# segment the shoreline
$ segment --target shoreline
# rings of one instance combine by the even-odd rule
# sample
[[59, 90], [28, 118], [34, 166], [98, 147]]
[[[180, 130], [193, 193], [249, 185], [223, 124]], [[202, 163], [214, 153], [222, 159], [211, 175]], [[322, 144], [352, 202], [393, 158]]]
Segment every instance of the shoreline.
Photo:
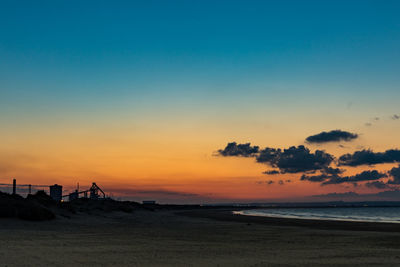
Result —
[[400, 232], [400, 223], [380, 222], [352, 221], [348, 221], [316, 219], [285, 218], [279, 217], [260, 216], [250, 215], [246, 215], [234, 213], [235, 212], [245, 210], [243, 209], [220, 209], [218, 210], [196, 210], [180, 212], [175, 213], [179, 215], [197, 218], [206, 218], [221, 221], [228, 221], [245, 223], [249, 224], [254, 223], [274, 226], [301, 227], [311, 228], [315, 229], [334, 230], [361, 231], [394, 232]]
[[356, 219], [345, 219], [337, 218], [331, 217], [333, 218], [312, 217], [308, 217], [304, 216], [302, 217], [294, 215], [287, 215], [269, 214], [261, 215], [263, 214], [256, 215], [258, 214], [248, 214], [244, 213], [245, 209], [241, 211], [233, 211], [233, 214], [238, 215], [251, 216], [264, 217], [271, 218], [292, 219], [312, 220], [325, 221], [329, 221], [350, 222], [357, 222], [384, 223], [388, 223], [399, 224], [400, 226], [400, 221], [387, 221], [383, 220], [379, 221], [368, 220]]

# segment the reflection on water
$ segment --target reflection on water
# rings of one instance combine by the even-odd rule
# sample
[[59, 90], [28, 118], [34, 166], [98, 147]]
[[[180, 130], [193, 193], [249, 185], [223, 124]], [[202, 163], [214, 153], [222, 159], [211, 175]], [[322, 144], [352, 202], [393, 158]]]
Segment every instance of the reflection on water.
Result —
[[311, 219], [328, 220], [353, 221], [380, 222], [400, 223], [400, 207], [358, 207], [344, 208], [336, 207], [334, 208], [287, 208], [265, 209], [246, 210], [234, 212], [236, 214], [255, 216], [277, 217], [282, 218]]

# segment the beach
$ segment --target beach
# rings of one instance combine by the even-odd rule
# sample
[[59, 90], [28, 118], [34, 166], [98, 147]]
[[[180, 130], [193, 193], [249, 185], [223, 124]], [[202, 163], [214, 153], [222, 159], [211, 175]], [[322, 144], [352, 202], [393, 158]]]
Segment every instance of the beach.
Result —
[[209, 210], [180, 211], [170, 210], [155, 211], [140, 210], [129, 213], [116, 212], [92, 214], [77, 214], [70, 218], [58, 217], [54, 220], [42, 222], [31, 222], [13, 219], [0, 219], [0, 266], [137, 266], [356, 266], [395, 266], [400, 264], [400, 233], [389, 226], [390, 231], [383, 231], [381, 227], [358, 230], [337, 226], [331, 229], [321, 221], [318, 226], [310, 220], [307, 225], [299, 225], [296, 221], [272, 222], [264, 218], [260, 219], [247, 216], [234, 216], [227, 210]]

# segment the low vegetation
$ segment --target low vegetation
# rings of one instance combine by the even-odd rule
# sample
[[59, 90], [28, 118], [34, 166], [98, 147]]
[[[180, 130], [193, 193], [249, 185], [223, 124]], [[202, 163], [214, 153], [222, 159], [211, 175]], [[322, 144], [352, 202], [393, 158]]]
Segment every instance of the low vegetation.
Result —
[[89, 214], [103, 212], [132, 212], [136, 209], [140, 209], [144, 208], [141, 204], [129, 201], [118, 201], [111, 199], [102, 199], [96, 200], [85, 198], [76, 199], [70, 202], [64, 202], [58, 203], [43, 191], [38, 191], [38, 192], [25, 198], [19, 195], [13, 195], [1, 192], [0, 193], [0, 218], [17, 218], [32, 221], [41, 221], [54, 219], [58, 216], [68, 217], [78, 213], [85, 213]]

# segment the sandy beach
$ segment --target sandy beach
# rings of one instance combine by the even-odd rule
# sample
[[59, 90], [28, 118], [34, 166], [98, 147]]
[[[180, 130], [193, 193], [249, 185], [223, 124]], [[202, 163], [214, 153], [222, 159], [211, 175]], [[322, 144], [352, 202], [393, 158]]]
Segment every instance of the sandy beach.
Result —
[[400, 233], [393, 229], [386, 233], [381, 229], [356, 231], [336, 226], [334, 230], [322, 229], [323, 221], [319, 226], [312, 222], [307, 225], [290, 226], [290, 219], [283, 224], [247, 217], [229, 217], [230, 213], [211, 210], [183, 211], [184, 215], [179, 215], [174, 211], [150, 211], [140, 210], [133, 213], [111, 213], [92, 215], [80, 214], [67, 218], [58, 218], [52, 221], [40, 222], [30, 222], [13, 219], [0, 219], [0, 266], [165, 266], [356, 266], [395, 266], [400, 264]]

